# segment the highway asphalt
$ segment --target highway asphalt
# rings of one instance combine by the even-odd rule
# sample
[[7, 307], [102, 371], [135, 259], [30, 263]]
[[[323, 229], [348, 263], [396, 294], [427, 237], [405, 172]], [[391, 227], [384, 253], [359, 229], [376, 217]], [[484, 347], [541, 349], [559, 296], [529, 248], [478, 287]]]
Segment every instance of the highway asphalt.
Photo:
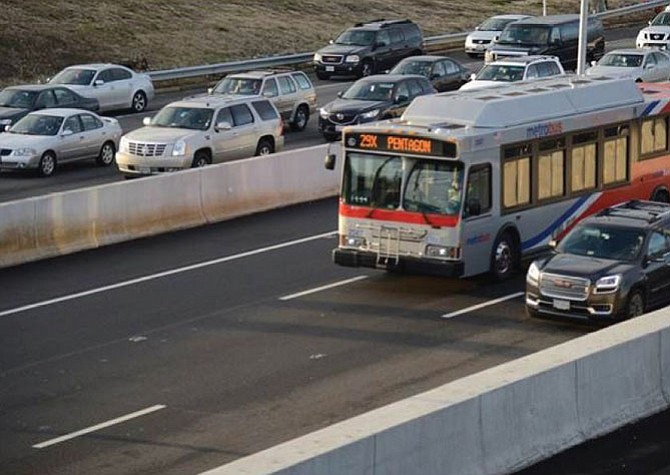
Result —
[[529, 320], [522, 310], [523, 277], [492, 285], [486, 278], [461, 280], [391, 274], [378, 271], [343, 268], [331, 264], [330, 250], [335, 246], [336, 200], [329, 199], [213, 225], [1, 270], [0, 284], [0, 474], [172, 474], [197, 473], [355, 415], [510, 360], [550, 347], [593, 330], [581, 326]]

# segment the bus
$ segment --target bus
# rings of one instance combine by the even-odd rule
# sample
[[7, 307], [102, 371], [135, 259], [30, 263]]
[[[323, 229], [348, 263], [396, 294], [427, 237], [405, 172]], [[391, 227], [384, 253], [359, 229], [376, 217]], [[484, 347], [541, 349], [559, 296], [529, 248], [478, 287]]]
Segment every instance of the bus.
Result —
[[[670, 154], [668, 135], [670, 83], [638, 84], [631, 79], [603, 77], [565, 76], [497, 88], [436, 94], [415, 99], [400, 119], [345, 127], [342, 138], [343, 160], [339, 205], [338, 246], [332, 251], [335, 264], [465, 278], [490, 271], [496, 279], [506, 279], [525, 261], [549, 250], [550, 246], [581, 219], [608, 206], [631, 199], [670, 201]], [[335, 154], [326, 158], [326, 168], [334, 168]]]

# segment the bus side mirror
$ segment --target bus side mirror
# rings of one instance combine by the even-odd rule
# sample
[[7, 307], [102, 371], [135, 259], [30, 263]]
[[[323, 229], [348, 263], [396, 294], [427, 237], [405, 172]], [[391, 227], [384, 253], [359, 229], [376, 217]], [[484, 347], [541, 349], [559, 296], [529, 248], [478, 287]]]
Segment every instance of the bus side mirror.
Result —
[[337, 158], [335, 154], [327, 154], [324, 161], [324, 167], [329, 170], [333, 170], [335, 167], [336, 162], [336, 158]]
[[471, 217], [472, 216], [477, 216], [481, 214], [481, 203], [479, 199], [475, 198], [470, 198], [467, 202], [467, 215]]

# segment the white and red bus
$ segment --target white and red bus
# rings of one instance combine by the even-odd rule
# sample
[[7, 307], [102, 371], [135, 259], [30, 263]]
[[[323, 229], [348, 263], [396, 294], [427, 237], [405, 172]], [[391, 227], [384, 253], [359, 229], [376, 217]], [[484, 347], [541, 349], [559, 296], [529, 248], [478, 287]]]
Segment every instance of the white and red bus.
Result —
[[670, 84], [638, 84], [628, 79], [570, 76], [486, 90], [445, 93], [417, 98], [400, 119], [348, 127], [343, 132], [344, 159], [339, 208], [339, 245], [332, 253], [336, 264], [462, 277], [492, 271], [497, 278], [508, 277], [522, 260], [547, 250], [551, 240], [559, 238], [578, 220], [605, 207], [632, 198], [670, 202], [670, 154], [668, 134]]

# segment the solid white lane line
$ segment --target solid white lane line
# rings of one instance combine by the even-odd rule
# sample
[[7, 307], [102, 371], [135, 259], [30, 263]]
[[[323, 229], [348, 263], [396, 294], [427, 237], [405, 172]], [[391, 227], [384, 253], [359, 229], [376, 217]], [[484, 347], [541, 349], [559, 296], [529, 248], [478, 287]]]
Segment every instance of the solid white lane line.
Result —
[[285, 301], [301, 297], [307, 295], [319, 292], [325, 290], [341, 286], [358, 281], [362, 280], [367, 278], [368, 276], [363, 275], [337, 282], [326, 285], [297, 293], [285, 296], [279, 298], [279, 300]]
[[133, 279], [85, 291], [11, 309], [0, 312], [0, 317], [4, 317], [10, 315], [58, 303], [76, 299], [91, 295], [116, 289], [173, 275], [178, 274], [248, 257], [263, 253], [296, 245], [311, 241], [320, 239], [334, 235], [338, 231], [332, 231], [326, 233], [295, 240], [254, 250], [234, 255], [203, 262]]
[[31, 446], [34, 448], [40, 449], [66, 441], [92, 432], [136, 418], [165, 408], [168, 406], [162, 405], [155, 405], [148, 408], [105, 422], [56, 438]]
[[483, 308], [500, 303], [505, 301], [514, 299], [524, 295], [524, 292], [518, 292], [513, 294], [512, 294], [492, 300], [486, 302], [453, 312], [444, 315], [440, 318], [448, 319]]

